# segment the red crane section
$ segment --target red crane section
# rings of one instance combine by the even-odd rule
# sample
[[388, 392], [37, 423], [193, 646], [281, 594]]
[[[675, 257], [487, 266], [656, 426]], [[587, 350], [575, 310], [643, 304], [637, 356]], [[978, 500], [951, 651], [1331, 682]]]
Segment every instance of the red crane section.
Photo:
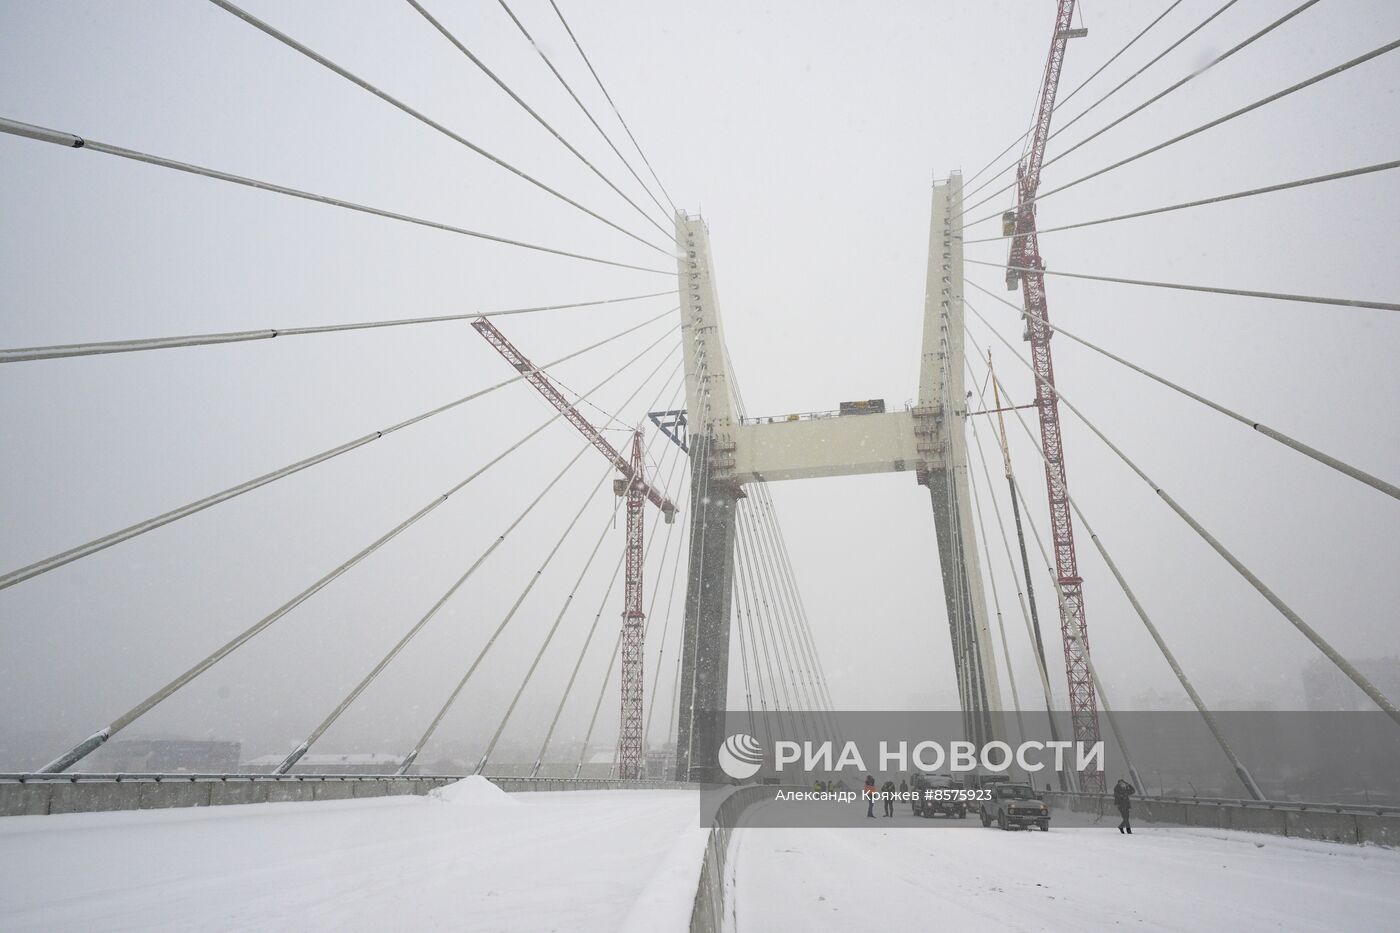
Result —
[[[625, 780], [642, 778], [644, 690], [644, 651], [643, 630], [645, 619], [643, 607], [644, 515], [645, 497], [642, 483], [633, 478], [626, 487], [626, 538], [624, 600], [621, 651], [621, 704], [619, 764], [620, 777]], [[633, 433], [631, 452], [632, 475], [639, 478], [643, 473], [642, 432], [638, 430]]]
[[[1004, 226], [1013, 231], [1006, 279], [1008, 289], [1022, 288], [1026, 322], [1026, 339], [1030, 342], [1046, 476], [1051, 530], [1060, 594], [1060, 616], [1074, 741], [1089, 743], [1101, 741], [1095, 686], [1091, 673], [1082, 577], [1078, 573], [1057, 395], [1055, 385], [1042, 258], [1038, 246], [1035, 198], [1067, 41], [1086, 32], [1070, 28], [1076, 0], [1059, 0], [1055, 29], [1045, 69], [1036, 115], [1025, 157], [1018, 167], [1018, 207], [1003, 217]], [[1102, 772], [1087, 771], [1080, 774], [1081, 791], [1102, 793], [1106, 790]]]
[[676, 506], [663, 493], [647, 483], [640, 469], [625, 457], [584, 417], [545, 373], [537, 368], [486, 318], [478, 318], [470, 324], [542, 395], [587, 439], [616, 466], [626, 479], [638, 486], [642, 495], [663, 511], [667, 524], [673, 522]]
[[619, 737], [619, 774], [623, 780], [641, 779], [642, 773], [644, 702], [644, 638], [643, 582], [644, 560], [644, 505], [648, 500], [661, 509], [668, 524], [673, 521], [676, 508], [669, 498], [647, 482], [645, 476], [641, 429], [632, 432], [630, 458], [625, 458], [577, 409], [547, 375], [537, 368], [486, 318], [479, 318], [471, 324], [502, 356], [623, 474], [614, 484], [615, 494], [626, 497], [626, 532], [624, 600], [621, 646], [621, 717]]

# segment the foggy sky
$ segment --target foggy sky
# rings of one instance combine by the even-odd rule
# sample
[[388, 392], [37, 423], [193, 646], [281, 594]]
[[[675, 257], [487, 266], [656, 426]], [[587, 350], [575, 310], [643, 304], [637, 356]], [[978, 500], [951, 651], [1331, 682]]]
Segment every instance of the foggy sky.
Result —
[[[1051, 2], [667, 4], [560, 4], [677, 205], [709, 221], [728, 346], [750, 415], [822, 410], [859, 397], [901, 404], [916, 394], [932, 178], [975, 171], [1023, 131], [1035, 99], [1054, 11]], [[592, 266], [8, 136], [0, 138], [0, 273], [5, 283], [0, 342], [5, 347], [444, 314], [640, 294], [674, 287], [674, 277]], [[0, 3], [0, 114], [103, 141], [532, 242], [669, 270], [673, 262], [558, 202], [207, 3], [17, 2]], [[464, 322], [0, 367], [0, 570], [12, 569], [509, 378], [510, 369]], [[0, 767], [32, 767], [101, 726], [523, 436], [551, 413], [529, 387], [514, 385], [292, 477], [0, 593], [0, 739], [39, 733], [50, 744]], [[1062, 338], [1054, 350], [1059, 388], [1335, 646], [1353, 659], [1400, 654], [1397, 503]], [[1389, 312], [1146, 289], [1049, 277], [1050, 319], [1148, 368], [1390, 481], [1400, 475], [1400, 322]], [[582, 446], [562, 421], [129, 730], [242, 739], [245, 757], [284, 752], [300, 740]], [[772, 486], [836, 706], [848, 709], [947, 707], [956, 699], [928, 497], [908, 473]], [[1042, 238], [1050, 269], [1394, 302], [1387, 252], [1400, 181], [1393, 172]], [[1301, 705], [1300, 670], [1317, 652], [1065, 409], [1069, 487], [1209, 703]], [[1054, 226], [1395, 159], [1400, 57], [1391, 54], [1041, 204], [1040, 226]], [[249, 11], [633, 231], [652, 230], [404, 3], [248, 0]], [[406, 752], [606, 470], [588, 453], [317, 748]], [[1371, 0], [1328, 0], [1045, 171], [1045, 187], [1068, 181], [1383, 44], [1400, 32], [1400, 7]], [[600, 602], [623, 539], [606, 483], [438, 734], [456, 746], [488, 737], [599, 535], [607, 538], [517, 714], [511, 740], [534, 749]], [[425, 5], [640, 204], [644, 196], [495, 3], [437, 0]], [[1078, 544], [1094, 658], [1115, 706], [1179, 687], [1085, 535]], [[1294, 7], [1282, 0], [1244, 0], [1052, 143], [1051, 157]], [[534, 361], [550, 360], [675, 306], [657, 299], [496, 320]], [[1061, 88], [1067, 93], [1167, 5], [1158, 1], [1088, 5], [1088, 37], [1070, 42]], [[1188, 0], [1056, 115], [1059, 126], [1216, 8], [1215, 0]], [[546, 2], [511, 4], [610, 133], [617, 125]], [[580, 739], [598, 695], [621, 609], [615, 588], [559, 732]], [[1023, 705], [1040, 704], [1038, 682], [989, 508], [994, 575]], [[557, 369], [560, 381], [582, 392], [664, 334], [657, 323]], [[1040, 529], [1047, 528], [1039, 458], [1019, 428], [1008, 423], [1013, 458]], [[1022, 403], [1034, 392], [1029, 374], [968, 315], [972, 337]], [[674, 353], [623, 414], [629, 424], [675, 397]], [[596, 396], [611, 412], [677, 343], [671, 337]], [[966, 298], [1020, 348], [1016, 316], [969, 286]], [[1059, 654], [1052, 586], [1032, 558], [1051, 658]], [[649, 561], [648, 590], [668, 587], [678, 534], [663, 566], [663, 528]], [[659, 693], [668, 702], [682, 604], [676, 597]], [[618, 715], [614, 673], [593, 740], [611, 741]], [[968, 265], [967, 278], [1008, 297], [996, 269]], [[968, 259], [1004, 260], [1004, 244], [968, 245]], [[650, 450], [668, 470], [675, 454], [661, 438]], [[1005, 512], [996, 447], [985, 447]], [[648, 640], [648, 692], [661, 638]], [[974, 215], [1011, 205], [1006, 193]], [[649, 738], [665, 739], [664, 709]]]

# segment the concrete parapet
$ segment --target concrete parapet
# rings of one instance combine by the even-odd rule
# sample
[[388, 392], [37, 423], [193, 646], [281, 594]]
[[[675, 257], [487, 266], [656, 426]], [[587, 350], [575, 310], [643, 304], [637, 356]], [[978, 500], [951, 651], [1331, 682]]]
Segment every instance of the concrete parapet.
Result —
[[[310, 776], [282, 779], [264, 777], [207, 775], [196, 779], [172, 774], [158, 781], [152, 776], [81, 776], [56, 780], [27, 775], [21, 780], [0, 780], [0, 816], [38, 815], [87, 812], [343, 799], [423, 794], [461, 779], [453, 776], [369, 776]], [[587, 781], [509, 777], [488, 779], [509, 793], [618, 789], [677, 789], [695, 786], [661, 781]]]
[[313, 799], [313, 785], [300, 781], [279, 781], [267, 784], [267, 802], [298, 802], [309, 801]]
[[140, 788], [139, 808], [146, 809], [179, 808], [210, 805], [212, 785], [208, 782], [182, 782], [145, 782], [135, 785]]
[[210, 782], [210, 806], [261, 803], [267, 802], [269, 784], [262, 782], [235, 781], [225, 782]]
[[354, 788], [351, 783], [340, 781], [321, 781], [310, 783], [313, 793], [313, 800], [332, 800], [349, 799], [354, 796]]
[[49, 811], [52, 786], [45, 784], [15, 784], [0, 789], [0, 816], [37, 815], [47, 815]]
[[140, 809], [141, 785], [137, 783], [113, 783], [60, 783], [53, 785], [49, 805], [50, 814]]

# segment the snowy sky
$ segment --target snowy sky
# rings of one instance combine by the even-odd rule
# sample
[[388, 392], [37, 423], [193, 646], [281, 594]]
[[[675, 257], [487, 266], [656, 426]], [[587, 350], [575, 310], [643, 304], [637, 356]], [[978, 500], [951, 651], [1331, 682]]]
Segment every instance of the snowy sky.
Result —
[[[1024, 130], [1037, 90], [1055, 5], [1043, 2], [672, 4], [560, 3], [674, 200], [710, 223], [730, 353], [751, 414], [821, 410], [858, 397], [902, 403], [916, 393], [931, 178], [979, 168]], [[3, 347], [444, 314], [640, 294], [672, 287], [674, 278], [545, 256], [83, 152], [0, 136], [0, 274], [4, 281]], [[216, 168], [549, 246], [667, 269], [670, 261], [535, 189], [216, 7], [202, 2], [7, 2], [0, 4], [0, 115]], [[0, 570], [12, 569], [499, 382], [511, 372], [464, 322], [10, 366], [0, 368]], [[105, 723], [513, 443], [550, 415], [542, 400], [517, 385], [208, 511], [0, 593], [0, 767], [30, 767]], [[1352, 658], [1399, 654], [1396, 503], [1079, 347], [1056, 343], [1059, 387], [1318, 630]], [[1393, 481], [1400, 461], [1395, 313], [1049, 280], [1051, 319], [1209, 397]], [[293, 747], [580, 448], [561, 422], [151, 714], [131, 731], [243, 739], [248, 758]], [[836, 705], [853, 709], [947, 706], [955, 696], [928, 498], [908, 473], [773, 486]], [[1051, 269], [1332, 296], [1395, 300], [1376, 242], [1394, 232], [1395, 172], [1170, 215], [1045, 236], [1041, 245]], [[1209, 702], [1299, 704], [1298, 673], [1315, 651], [1066, 411], [1070, 487]], [[1400, 55], [1391, 54], [1052, 199], [1039, 208], [1042, 228], [1395, 159]], [[404, 3], [248, 0], [247, 10], [625, 227], [655, 232]], [[317, 748], [406, 752], [605, 472], [588, 453]], [[1368, 0], [1327, 0], [1046, 171], [1046, 186], [1070, 180], [1388, 42], [1400, 32], [1400, 6]], [[443, 726], [439, 740], [461, 744], [489, 736], [600, 534], [606, 542], [523, 700], [509, 741], [534, 751], [607, 585], [621, 540], [606, 486], [590, 506]], [[650, 204], [495, 2], [432, 0], [424, 5], [636, 201]], [[1087, 540], [1079, 546], [1095, 658], [1116, 706], [1175, 681]], [[1051, 144], [1080, 139], [1293, 8], [1291, 0], [1242, 0]], [[500, 319], [500, 327], [535, 361], [548, 361], [669, 309], [657, 300]], [[1165, 1], [1087, 5], [1088, 37], [1070, 43], [1062, 89], [1072, 89], [1166, 6]], [[518, 0], [511, 6], [621, 146], [625, 140], [546, 1]], [[1056, 116], [1076, 114], [1218, 7], [1215, 0], [1187, 0]], [[669, 337], [596, 397], [609, 413], [660, 366], [622, 416], [629, 423], [674, 397]], [[597, 700], [620, 605], [614, 592], [559, 731], [580, 738]], [[559, 368], [561, 382], [583, 392], [664, 334], [661, 322]], [[994, 530], [994, 568], [1022, 702], [1039, 703], [1028, 647]], [[1013, 457], [1045, 529], [1036, 453], [1012, 424]], [[972, 322], [1020, 402], [1032, 395], [1030, 376]], [[969, 286], [968, 299], [1020, 348], [1015, 316]], [[660, 695], [669, 698], [680, 612], [669, 627]], [[608, 688], [596, 739], [615, 731], [616, 687]], [[969, 265], [968, 279], [1003, 294], [996, 270]], [[660, 538], [647, 586], [670, 584]], [[1042, 615], [1053, 632], [1054, 597], [1039, 567]], [[967, 257], [999, 261], [1003, 245], [968, 245]], [[648, 691], [661, 638], [649, 641]]]

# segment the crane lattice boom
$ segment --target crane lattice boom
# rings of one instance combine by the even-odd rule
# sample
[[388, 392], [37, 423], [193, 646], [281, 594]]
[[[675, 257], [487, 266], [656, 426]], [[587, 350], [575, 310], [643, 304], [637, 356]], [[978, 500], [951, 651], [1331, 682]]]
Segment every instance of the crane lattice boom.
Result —
[[629, 459], [621, 453], [584, 417], [545, 373], [536, 367], [486, 318], [479, 318], [471, 324], [497, 351], [587, 439], [612, 462], [628, 481], [637, 485], [642, 495], [663, 511], [667, 524], [672, 523], [676, 507], [666, 495], [649, 484]]
[[[1030, 341], [1048, 496], [1052, 540], [1055, 557], [1073, 739], [1092, 744], [1100, 740], [1096, 690], [1091, 672], [1082, 579], [1078, 573], [1050, 339], [1053, 332], [1048, 322], [1048, 312], [1036, 226], [1036, 207], [1034, 201], [1068, 39], [1085, 33], [1070, 26], [1076, 0], [1059, 0], [1055, 28], [1026, 156], [1018, 169], [1018, 204], [1011, 224], [1014, 230], [1008, 266], [1032, 270], [1020, 274], [1007, 269], [1007, 286], [1013, 290], [1019, 281], [1023, 294], [1026, 323], [1026, 340]], [[1102, 772], [1087, 771], [1080, 774], [1082, 791], [1103, 793], [1105, 787]]]

